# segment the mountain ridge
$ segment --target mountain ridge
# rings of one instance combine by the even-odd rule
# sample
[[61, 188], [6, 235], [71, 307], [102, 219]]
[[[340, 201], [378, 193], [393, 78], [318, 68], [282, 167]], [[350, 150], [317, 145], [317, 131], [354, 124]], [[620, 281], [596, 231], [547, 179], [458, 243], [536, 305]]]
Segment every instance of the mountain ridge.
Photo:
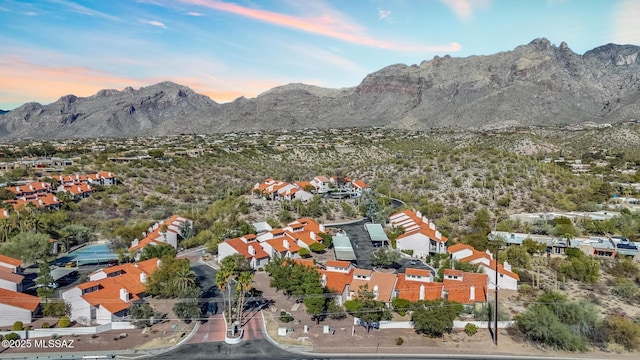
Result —
[[157, 136], [184, 133], [206, 133], [263, 130], [368, 126], [382, 126], [423, 130], [445, 128], [478, 130], [498, 128], [555, 125], [586, 122], [613, 123], [640, 117], [640, 46], [608, 44], [594, 48], [581, 55], [574, 53], [564, 41], [557, 47], [544, 38], [539, 38], [512, 50], [489, 55], [477, 55], [461, 58], [441, 55], [414, 65], [394, 64], [369, 74], [356, 86], [339, 89], [332, 89], [297, 83], [278, 86], [249, 99], [243, 97], [221, 104], [184, 86], [167, 81], [135, 90], [129, 86], [121, 90], [105, 89], [87, 97], [64, 95], [51, 104], [28, 103], [0, 116], [0, 140], [99, 137]]

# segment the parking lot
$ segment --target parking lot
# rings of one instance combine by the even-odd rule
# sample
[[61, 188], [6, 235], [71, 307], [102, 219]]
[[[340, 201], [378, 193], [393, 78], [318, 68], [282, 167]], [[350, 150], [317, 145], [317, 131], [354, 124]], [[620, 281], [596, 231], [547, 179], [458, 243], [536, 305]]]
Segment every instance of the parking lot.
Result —
[[[344, 231], [348, 235], [357, 259], [357, 266], [360, 268], [369, 269], [373, 269], [374, 265], [370, 255], [376, 250], [364, 226], [369, 221], [363, 220], [351, 224], [334, 226]], [[403, 256], [395, 268], [399, 272], [404, 272], [406, 268], [429, 269], [435, 274], [436, 270], [422, 261], [416, 259], [417, 263], [412, 265], [411, 260], [408, 256]]]

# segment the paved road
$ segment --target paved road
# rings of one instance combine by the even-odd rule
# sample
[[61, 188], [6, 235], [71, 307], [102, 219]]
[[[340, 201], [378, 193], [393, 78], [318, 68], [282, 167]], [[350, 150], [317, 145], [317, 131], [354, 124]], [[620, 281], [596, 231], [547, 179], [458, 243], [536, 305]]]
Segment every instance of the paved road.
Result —
[[224, 341], [225, 335], [225, 321], [221, 313], [216, 315], [209, 316], [207, 320], [201, 324], [197, 332], [189, 339], [188, 343], [191, 344], [203, 343], [218, 342]]

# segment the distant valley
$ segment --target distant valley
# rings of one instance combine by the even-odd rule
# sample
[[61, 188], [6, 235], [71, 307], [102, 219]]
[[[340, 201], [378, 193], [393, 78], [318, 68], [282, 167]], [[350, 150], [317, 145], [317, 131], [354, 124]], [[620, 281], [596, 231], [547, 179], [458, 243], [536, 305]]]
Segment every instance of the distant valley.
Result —
[[252, 99], [241, 97], [230, 103], [220, 104], [182, 85], [166, 82], [138, 89], [102, 90], [90, 97], [67, 95], [50, 104], [27, 103], [11, 112], [0, 112], [0, 139], [5, 140], [122, 137], [139, 137], [184, 134], [208, 134], [240, 131], [377, 126], [404, 129], [492, 130], [510, 128], [591, 123], [596, 124], [616, 123], [640, 118], [640, 46], [606, 44], [582, 55], [574, 53], [564, 42], [557, 46], [544, 39], [536, 39], [526, 45], [492, 55], [457, 58], [447, 56], [434, 58], [416, 65], [391, 65], [366, 76], [359, 85], [350, 88], [329, 89], [303, 84], [290, 84], [272, 89]]

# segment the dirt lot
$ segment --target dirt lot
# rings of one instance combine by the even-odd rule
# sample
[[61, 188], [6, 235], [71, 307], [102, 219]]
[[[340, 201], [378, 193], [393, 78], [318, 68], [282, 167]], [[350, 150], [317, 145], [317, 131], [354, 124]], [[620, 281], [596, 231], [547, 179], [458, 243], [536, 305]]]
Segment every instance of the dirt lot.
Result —
[[[78, 335], [62, 336], [57, 339], [73, 346], [67, 346], [50, 348], [35, 346], [35, 339], [49, 341], [51, 337], [33, 338], [31, 347], [13, 348], [0, 351], [0, 359], [3, 354], [34, 353], [71, 352], [83, 352], [102, 351], [134, 349], [147, 350], [172, 346], [184, 336], [188, 335], [194, 327], [194, 323], [187, 324], [177, 320], [165, 320], [144, 331], [140, 329], [124, 330], [113, 330], [94, 335]], [[150, 299], [150, 303], [157, 311], [168, 314], [167, 319], [176, 319], [175, 315], [171, 311], [171, 304], [166, 301]], [[44, 320], [39, 320], [30, 325], [34, 328], [41, 328]], [[172, 327], [177, 324], [177, 331]], [[51, 322], [54, 327], [56, 323]]]

